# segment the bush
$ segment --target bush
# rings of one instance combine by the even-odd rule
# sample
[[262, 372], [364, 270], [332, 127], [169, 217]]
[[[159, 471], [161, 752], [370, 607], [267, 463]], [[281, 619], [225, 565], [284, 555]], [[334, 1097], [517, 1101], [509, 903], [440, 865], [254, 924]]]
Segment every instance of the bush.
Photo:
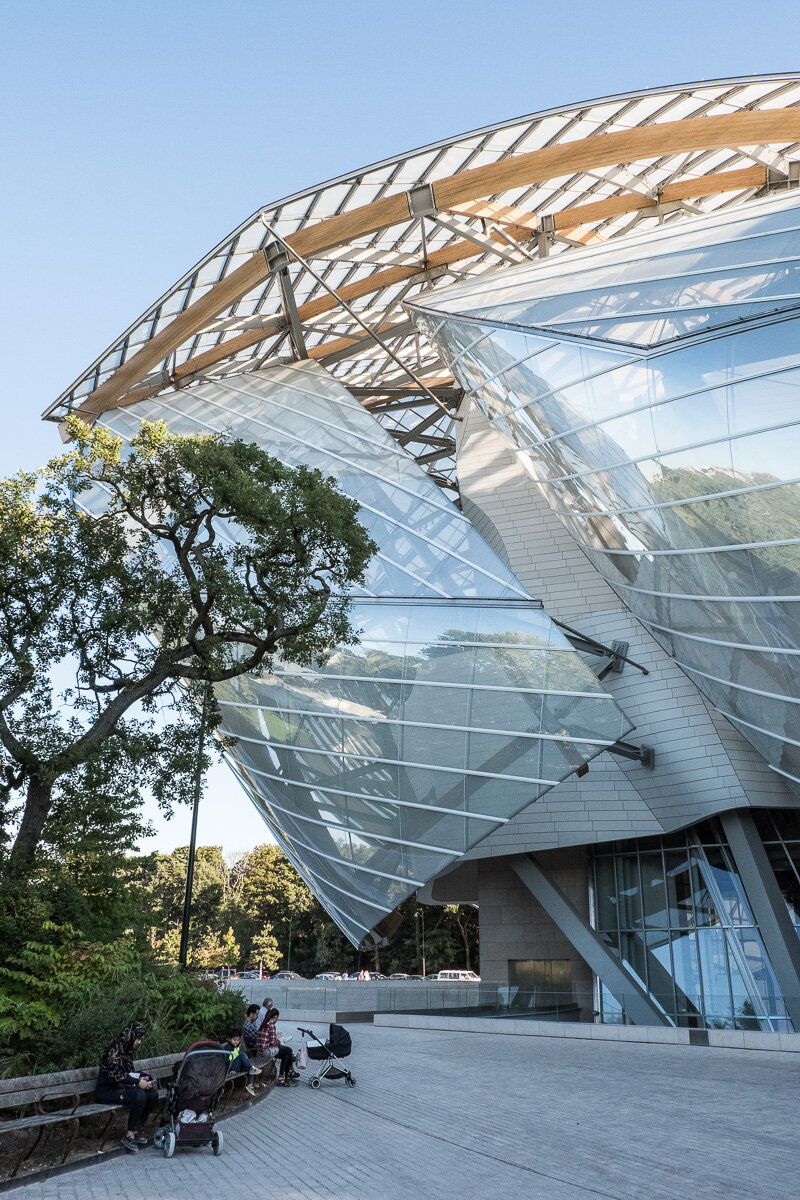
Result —
[[24, 952], [8, 967], [0, 968], [0, 1073], [6, 1077], [97, 1065], [105, 1048], [130, 1020], [142, 1020], [147, 1032], [137, 1054], [143, 1058], [178, 1052], [200, 1038], [224, 1039], [231, 1030], [242, 1026], [246, 1003], [241, 993], [228, 990], [219, 993], [212, 981], [203, 981], [168, 966], [141, 959], [126, 941], [105, 946], [82, 944], [78, 932], [68, 927], [46, 927], [46, 932], [55, 933], [60, 945], [28, 942]]

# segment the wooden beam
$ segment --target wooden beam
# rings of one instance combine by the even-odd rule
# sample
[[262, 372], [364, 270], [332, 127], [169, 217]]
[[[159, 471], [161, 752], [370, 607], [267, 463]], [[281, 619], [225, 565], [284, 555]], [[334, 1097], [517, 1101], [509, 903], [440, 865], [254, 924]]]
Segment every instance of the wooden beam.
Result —
[[539, 219], [537, 213], [527, 211], [516, 206], [507, 205], [493, 201], [480, 200], [461, 203], [451, 207], [450, 211], [458, 215], [464, 215], [492, 220], [502, 225], [524, 230], [526, 234], [530, 235], [537, 232], [539, 227]]
[[557, 231], [564, 230], [653, 207], [660, 203], [666, 203], [703, 197], [708, 195], [763, 187], [766, 182], [766, 169], [762, 165], [735, 171], [712, 173], [705, 177], [694, 180], [681, 180], [665, 187], [653, 198], [638, 194], [628, 193], [587, 204], [564, 209], [554, 214], [555, 227]]
[[[653, 198], [636, 193], [628, 193], [581, 205], [560, 210], [553, 214], [556, 229], [568, 229], [653, 206], [659, 201], [666, 202], [696, 198], [720, 193], [763, 187], [766, 182], [766, 167], [757, 165], [739, 170], [712, 173], [696, 179], [682, 180], [666, 186]], [[539, 230], [539, 215], [514, 206], [491, 201], [471, 201], [454, 206], [451, 211], [463, 215], [488, 218], [513, 230], [524, 230], [529, 235]]]
[[462, 202], [589, 170], [683, 153], [724, 148], [800, 141], [800, 108], [748, 111], [653, 124], [556, 145], [462, 172], [432, 183], [438, 208], [449, 208]]
[[[437, 208], [445, 209], [476, 199], [587, 170], [681, 153], [739, 146], [800, 142], [800, 108], [757, 110], [653, 124], [552, 146], [461, 172], [432, 183]], [[264, 255], [260, 251], [218, 282], [131, 356], [75, 411], [94, 416], [112, 407], [134, 384], [217, 316], [267, 279], [268, 271]], [[287, 242], [305, 257], [410, 220], [407, 193], [399, 193], [329, 218], [288, 236]]]
[[[713, 173], [695, 180], [680, 181], [663, 189], [660, 199], [671, 201], [763, 186], [766, 181], [766, 167], [757, 166], [741, 170]], [[576, 237], [574, 231], [584, 224], [652, 206], [654, 202], [648, 197], [631, 193], [590, 204], [569, 208], [555, 214], [556, 230], [573, 230], [573, 236], [587, 244], [596, 238], [590, 232]], [[282, 326], [282, 318], [275, 317], [260, 327], [231, 338], [175, 367], [172, 377], [180, 381], [236, 354], [278, 332]], [[455, 206], [454, 212], [479, 217], [484, 216], [508, 226], [512, 236], [525, 237], [538, 229], [538, 216], [514, 206], [480, 201]], [[339, 296], [350, 302], [407, 280], [423, 270], [421, 265], [391, 267], [339, 288]], [[429, 255], [427, 267], [431, 269], [481, 255], [482, 250], [470, 242], [461, 241]], [[309, 321], [338, 307], [336, 299], [327, 294], [298, 306], [300, 321]]]

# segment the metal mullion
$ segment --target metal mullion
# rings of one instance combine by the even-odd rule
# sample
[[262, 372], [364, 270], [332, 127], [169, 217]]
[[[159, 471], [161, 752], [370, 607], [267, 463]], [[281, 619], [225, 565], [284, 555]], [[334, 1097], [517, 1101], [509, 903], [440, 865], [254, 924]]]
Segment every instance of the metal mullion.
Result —
[[[417, 880], [407, 877], [381, 871], [366, 865], [356, 863], [341, 856], [330, 855], [318, 848], [301, 840], [298, 834], [288, 833], [284, 830], [284, 835], [294, 842], [317, 856], [353, 870], [359, 871], [382, 878], [422, 887], [426, 881]], [[342, 829], [343, 834], [349, 837], [353, 836], [354, 831], [348, 827]], [[363, 840], [368, 840], [370, 835], [363, 835]]]
[[673, 929], [670, 917], [670, 910], [666, 864], [663, 841], [663, 837], [659, 837], [658, 844], [659, 859], [664, 889], [665, 915], [664, 923], [666, 931], [669, 950], [670, 973], [671, 977], [673, 998], [672, 1011], [673, 1018], [677, 1024], [680, 1013], [678, 1002], [678, 992], [676, 976]]
[[[590, 699], [596, 701], [614, 700], [609, 692], [588, 692], [549, 688], [534, 688], [476, 684], [432, 681], [414, 679], [414, 687], [428, 687], [458, 689], [473, 689], [477, 691], [569, 697], [575, 699]], [[387, 684], [408, 687], [409, 681], [400, 678], [353, 675], [316, 671], [311, 668], [303, 667], [299, 672], [272, 670], [271, 675], [277, 678], [289, 678], [296, 676], [306, 679], [318, 679]]]
[[[265, 778], [303, 789], [357, 800], [374, 805], [384, 805], [396, 808], [406, 808], [457, 816], [467, 816], [471, 820], [491, 822], [497, 824], [507, 824], [512, 819], [494, 815], [469, 812], [459, 809], [425, 803], [407, 801], [364, 794], [322, 784], [313, 784], [303, 781], [269, 773], [253, 767], [246, 768]], [[396, 839], [370, 832], [369, 836], [388, 842], [399, 842], [435, 852], [441, 852], [442, 848], [419, 843], [409, 843], [404, 839]], [[322, 820], [303, 815], [302, 819], [333, 828], [340, 828]], [[353, 828], [352, 832], [360, 832]]]
[[[493, 729], [468, 725], [447, 724], [414, 721], [388, 717], [381, 718], [334, 712], [326, 712], [307, 709], [293, 709], [285, 705], [269, 705], [251, 702], [219, 701], [220, 706], [238, 709], [255, 709], [262, 711], [337, 721], [354, 721], [372, 725], [433, 729], [445, 731], [486, 734], [492, 736], [522, 738], [540, 742], [552, 742], [582, 745], [608, 745], [608, 739], [581, 738], [568, 735], [547, 734], [516, 730]], [[251, 738], [241, 735], [230, 735], [258, 743], [269, 738]], [[467, 708], [471, 709], [471, 697]]]
[[702, 880], [693, 857], [692, 848], [688, 836], [683, 833], [683, 846], [687, 861], [692, 924], [690, 932], [694, 933], [695, 952], [697, 967], [699, 1011], [703, 1024], [707, 1025], [707, 1014], [705, 997], [704, 976], [699, 933], [700, 927], [697, 917], [695, 886], [695, 877], [698, 876]]

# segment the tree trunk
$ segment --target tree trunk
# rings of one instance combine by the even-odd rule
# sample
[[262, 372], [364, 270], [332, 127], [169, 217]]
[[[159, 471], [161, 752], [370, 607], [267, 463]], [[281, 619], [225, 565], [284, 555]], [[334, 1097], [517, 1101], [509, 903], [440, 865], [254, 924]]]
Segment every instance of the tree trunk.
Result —
[[53, 783], [42, 783], [37, 777], [30, 777], [22, 820], [9, 860], [9, 875], [13, 878], [22, 879], [30, 876], [45, 824], [52, 806]]
[[465, 970], [471, 970], [471, 960], [470, 949], [466, 925], [466, 921], [462, 922], [461, 912], [456, 914], [457, 924], [461, 934], [465, 950]]

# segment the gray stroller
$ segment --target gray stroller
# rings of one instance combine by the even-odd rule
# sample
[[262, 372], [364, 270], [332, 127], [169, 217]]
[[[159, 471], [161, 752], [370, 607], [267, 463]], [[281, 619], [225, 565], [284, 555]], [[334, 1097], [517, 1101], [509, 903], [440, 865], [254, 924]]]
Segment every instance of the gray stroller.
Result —
[[312, 1030], [299, 1028], [299, 1033], [304, 1034], [318, 1044], [308, 1048], [308, 1059], [320, 1063], [317, 1073], [308, 1080], [310, 1086], [315, 1089], [320, 1088], [323, 1079], [332, 1080], [344, 1079], [349, 1087], [354, 1087], [357, 1081], [350, 1071], [340, 1060], [349, 1056], [352, 1050], [352, 1040], [350, 1034], [343, 1026], [331, 1023], [329, 1027], [329, 1039], [323, 1043]]

